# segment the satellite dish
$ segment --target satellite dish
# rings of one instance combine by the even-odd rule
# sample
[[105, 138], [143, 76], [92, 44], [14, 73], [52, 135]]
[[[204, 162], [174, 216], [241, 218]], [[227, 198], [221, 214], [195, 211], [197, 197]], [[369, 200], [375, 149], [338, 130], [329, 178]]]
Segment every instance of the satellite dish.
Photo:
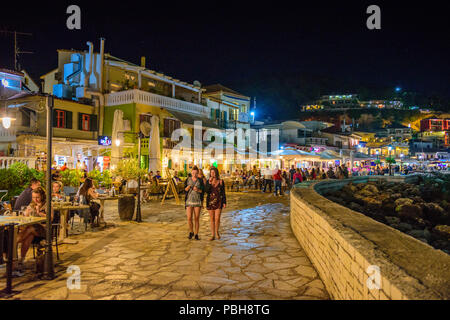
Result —
[[199, 87], [201, 87], [201, 83], [197, 80], [196, 80], [193, 82], [194, 86]]
[[141, 122], [140, 127], [140, 132], [145, 136], [149, 136], [150, 134], [151, 128], [151, 124], [149, 122], [143, 121], [145, 122]]

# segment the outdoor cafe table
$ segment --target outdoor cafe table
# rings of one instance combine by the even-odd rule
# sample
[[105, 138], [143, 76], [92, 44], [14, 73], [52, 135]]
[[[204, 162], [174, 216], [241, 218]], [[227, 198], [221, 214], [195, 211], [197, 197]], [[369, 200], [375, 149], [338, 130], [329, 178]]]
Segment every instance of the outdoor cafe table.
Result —
[[15, 224], [14, 230], [13, 245], [13, 258], [14, 264], [17, 260], [17, 240], [19, 227], [24, 227], [35, 224], [43, 223], [47, 220], [46, 219], [45, 217], [35, 217], [15, 216], [0, 216], [0, 226], [5, 226], [9, 224]]
[[74, 205], [69, 202], [52, 202], [52, 206], [54, 210], [60, 211], [60, 228], [59, 235], [60, 243], [71, 244], [75, 244], [79, 242], [77, 241], [68, 239], [66, 235], [68, 234], [69, 227], [68, 220], [69, 211], [72, 210], [90, 209], [89, 205]]

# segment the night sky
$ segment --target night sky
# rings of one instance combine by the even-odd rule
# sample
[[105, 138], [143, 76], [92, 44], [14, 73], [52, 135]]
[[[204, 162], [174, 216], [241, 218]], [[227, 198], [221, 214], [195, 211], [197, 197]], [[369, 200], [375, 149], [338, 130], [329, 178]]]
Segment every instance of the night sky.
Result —
[[[106, 37], [106, 52], [139, 65], [141, 55], [147, 56], [147, 67], [188, 82], [199, 80], [203, 85], [221, 83], [238, 91], [242, 79], [257, 79], [272, 74], [315, 74], [380, 85], [400, 86], [406, 90], [438, 93], [444, 95], [450, 95], [450, 15], [444, 2], [429, 1], [425, 2], [397, 1], [390, 3], [359, 1], [310, 2], [306, 5], [301, 1], [294, 2], [272, 1], [211, 1], [205, 2], [147, 1], [140, 5], [131, 1], [119, 3], [91, 1], [87, 2], [74, 1], [43, 5], [39, 2], [9, 1], [1, 5], [2, 17], [0, 29], [31, 32], [34, 36], [20, 38], [20, 48], [36, 54], [21, 56], [21, 64], [35, 79], [57, 66], [57, 48], [87, 50], [86, 41], [93, 41], [96, 52], [99, 48], [99, 37]], [[0, 67], [13, 68], [13, 39], [11, 35], [0, 34]], [[77, 32], [66, 29], [66, 7], [71, 4], [79, 4], [82, 12], [82, 29]], [[382, 29], [373, 31], [366, 29], [366, 7], [371, 4], [379, 4], [382, 14]]]

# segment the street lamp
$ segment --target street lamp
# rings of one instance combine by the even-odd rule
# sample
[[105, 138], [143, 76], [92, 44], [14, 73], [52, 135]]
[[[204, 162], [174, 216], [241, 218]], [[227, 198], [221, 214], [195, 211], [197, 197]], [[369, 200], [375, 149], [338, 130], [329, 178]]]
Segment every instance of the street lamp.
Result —
[[389, 153], [389, 162], [388, 160], [389, 164], [389, 175], [392, 175], [392, 170], [391, 161], [392, 161], [391, 157], [391, 153], [392, 147], [390, 146], [388, 147]]
[[403, 170], [402, 164], [404, 155], [402, 152], [400, 155], [400, 162], [401, 160], [400, 167], [400, 174]]

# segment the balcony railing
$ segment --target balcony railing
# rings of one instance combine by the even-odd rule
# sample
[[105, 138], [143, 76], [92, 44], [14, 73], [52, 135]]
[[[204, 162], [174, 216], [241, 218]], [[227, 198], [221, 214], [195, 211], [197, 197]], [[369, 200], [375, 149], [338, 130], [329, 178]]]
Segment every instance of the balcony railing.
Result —
[[18, 162], [26, 164], [29, 168], [35, 168], [35, 158], [31, 158], [11, 157], [0, 157], [0, 169], [4, 169], [8, 168], [13, 164]]
[[134, 90], [130, 90], [112, 93], [106, 95], [106, 106], [113, 106], [133, 103], [137, 103], [159, 107], [171, 110], [200, 115], [208, 117], [210, 112], [208, 107], [198, 104], [167, 97], [135, 89]]
[[0, 124], [0, 141], [4, 141], [2, 142], [9, 141], [14, 141], [16, 138], [16, 131], [14, 127], [12, 125], [11, 128], [7, 129], [3, 128]]

